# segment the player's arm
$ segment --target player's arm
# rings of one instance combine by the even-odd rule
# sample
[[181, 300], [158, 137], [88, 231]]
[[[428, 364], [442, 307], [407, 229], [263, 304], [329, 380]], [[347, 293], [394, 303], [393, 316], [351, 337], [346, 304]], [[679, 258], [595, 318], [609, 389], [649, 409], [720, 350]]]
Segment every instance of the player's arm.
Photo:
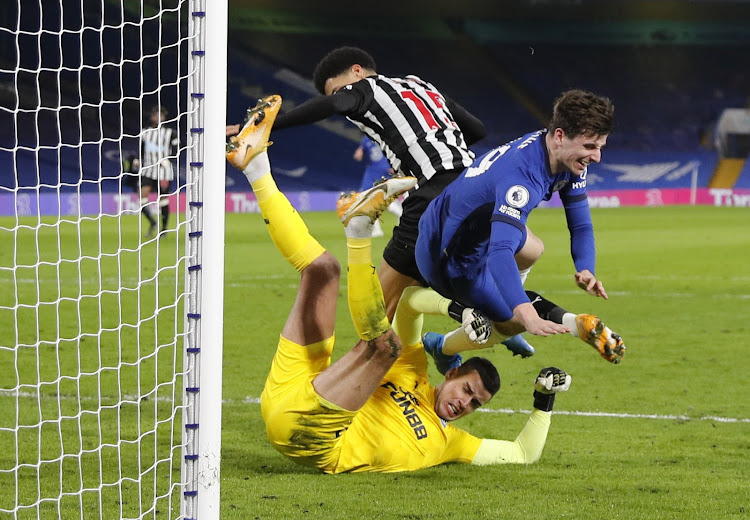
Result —
[[587, 198], [585, 188], [561, 192], [561, 197], [566, 215], [567, 224], [570, 234], [570, 251], [576, 269], [575, 280], [577, 285], [589, 294], [609, 299], [601, 281], [597, 280], [595, 273], [595, 262], [596, 258], [595, 241], [591, 216]]
[[522, 221], [496, 213], [493, 217], [487, 264], [491, 274], [507, 307], [513, 311], [514, 316], [525, 328], [529, 333], [542, 336], [567, 332], [567, 328], [540, 317], [531, 303], [523, 287], [514, 254], [522, 238], [525, 225]]
[[471, 462], [476, 465], [505, 464], [511, 463], [528, 464], [538, 461], [541, 456], [546, 440], [551, 420], [551, 413], [557, 393], [565, 391], [570, 387], [571, 377], [563, 371], [554, 367], [542, 369], [534, 384], [534, 406], [531, 415], [524, 428], [514, 441], [509, 441], [490, 439], [482, 439], [481, 443]]
[[273, 130], [278, 130], [290, 127], [311, 124], [323, 120], [336, 114], [347, 114], [353, 110], [357, 105], [359, 98], [358, 94], [350, 89], [342, 89], [335, 94], [328, 96], [318, 96], [307, 101], [286, 112], [278, 115], [274, 121]]
[[[323, 120], [336, 114], [349, 114], [360, 102], [361, 95], [349, 89], [344, 89], [331, 96], [317, 96], [305, 102], [286, 112], [279, 114], [274, 121], [273, 131], [285, 128], [310, 124]], [[226, 125], [226, 136], [229, 137], [238, 133], [243, 126], [240, 124]]]
[[453, 100], [446, 98], [446, 105], [449, 109], [464, 136], [467, 145], [470, 146], [484, 138], [488, 133], [483, 123], [479, 119]]

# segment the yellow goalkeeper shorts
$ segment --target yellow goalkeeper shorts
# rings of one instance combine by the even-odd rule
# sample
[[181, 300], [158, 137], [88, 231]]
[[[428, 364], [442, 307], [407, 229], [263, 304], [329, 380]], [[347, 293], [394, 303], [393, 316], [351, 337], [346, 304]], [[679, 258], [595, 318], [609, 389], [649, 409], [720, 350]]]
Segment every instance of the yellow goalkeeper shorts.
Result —
[[351, 423], [356, 413], [342, 408], [319, 396], [313, 388], [312, 380], [330, 365], [335, 337], [310, 345], [302, 346], [281, 337], [261, 398], [261, 413], [266, 426], [268, 439], [277, 450], [299, 464], [317, 468], [324, 471], [331, 471], [338, 461], [341, 435]]

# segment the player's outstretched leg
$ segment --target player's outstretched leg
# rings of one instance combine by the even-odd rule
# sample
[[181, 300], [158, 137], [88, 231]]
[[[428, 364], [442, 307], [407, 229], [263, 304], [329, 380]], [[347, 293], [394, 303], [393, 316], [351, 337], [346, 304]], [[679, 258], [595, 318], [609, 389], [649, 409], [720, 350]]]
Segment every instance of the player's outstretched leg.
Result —
[[371, 188], [359, 193], [342, 194], [337, 204], [337, 215], [344, 225], [347, 238], [348, 254], [348, 295], [349, 307], [353, 322], [360, 338], [369, 341], [379, 337], [391, 327], [385, 312], [382, 289], [371, 256], [371, 240], [373, 224], [393, 200], [403, 193], [414, 187], [417, 178], [411, 177], [395, 177], [377, 184]]
[[509, 337], [500, 333], [493, 327], [492, 323], [483, 313], [471, 308], [467, 308], [456, 302], [452, 302], [448, 315], [461, 324], [463, 329], [458, 329], [447, 334], [441, 345], [441, 351], [443, 355], [453, 355], [459, 352], [492, 346], [498, 342], [503, 344], [515, 355], [520, 355], [523, 359], [532, 356], [535, 352], [534, 348], [525, 340], [521, 334]]
[[159, 200], [159, 204], [161, 220], [161, 225], [159, 234], [160, 238], [164, 236], [164, 232], [168, 229], [170, 212], [169, 203], [169, 199], [165, 196], [160, 196]]
[[362, 407], [380, 385], [384, 376], [401, 354], [401, 341], [392, 328], [386, 314], [382, 289], [372, 258], [372, 225], [392, 199], [416, 185], [416, 178], [398, 178], [389, 180], [362, 193], [343, 196], [336, 208], [340, 219], [344, 224], [347, 241], [347, 277], [349, 310], [360, 340], [355, 346], [313, 380], [314, 389], [319, 396], [348, 411], [356, 411]]
[[282, 98], [277, 94], [258, 100], [256, 106], [248, 109], [246, 121], [239, 133], [231, 138], [226, 147], [226, 156], [229, 162], [238, 169], [244, 170], [252, 159], [262, 152], [266, 150], [269, 145], [268, 139], [274, 122], [282, 103]]
[[443, 353], [442, 348], [445, 340], [445, 336], [441, 334], [433, 332], [428, 332], [423, 335], [422, 341], [425, 352], [432, 357], [439, 372], [444, 375], [451, 369], [461, 366], [463, 360], [460, 354], [447, 355]]
[[589, 314], [580, 314], [576, 316], [575, 321], [580, 338], [597, 350], [603, 358], [615, 364], [620, 363], [625, 353], [625, 345], [621, 337], [604, 324], [599, 317]]
[[337, 203], [337, 213], [342, 223], [346, 226], [354, 216], [366, 216], [373, 224], [388, 206], [402, 194], [408, 191], [416, 185], [417, 179], [413, 177], [404, 176], [384, 179], [378, 182], [370, 189], [357, 193], [353, 192], [342, 194]]
[[234, 164], [243, 164], [242, 171], [251, 185], [270, 235], [275, 245], [290, 264], [300, 273], [326, 251], [310, 233], [304, 222], [284, 194], [280, 192], [271, 174], [270, 162], [266, 151], [268, 134], [272, 122], [278, 109], [278, 104], [275, 108], [265, 103], [258, 103], [263, 110], [270, 108], [272, 116], [267, 116], [261, 120], [269, 123], [268, 132], [264, 131], [261, 139], [253, 139], [255, 151], [247, 161], [237, 159], [236, 150], [227, 152], [227, 158]]
[[146, 240], [153, 238], [156, 234], [158, 227], [157, 223], [151, 213], [149, 203], [148, 192], [144, 193], [141, 193], [139, 200], [142, 215], [146, 218], [149, 223], [149, 228], [145, 236]]
[[506, 346], [508, 350], [512, 352], [514, 356], [518, 355], [522, 358], [527, 358], [535, 354], [535, 350], [520, 333], [500, 342]]
[[[491, 321], [482, 313], [472, 308], [468, 308], [452, 300], [448, 306], [447, 315], [461, 324], [462, 328], [452, 331], [445, 335], [430, 332], [424, 335], [423, 344], [425, 351], [434, 359], [439, 371], [444, 374], [451, 368], [461, 366], [462, 360], [459, 352], [492, 346], [498, 342], [503, 342], [512, 352], [513, 350], [505, 343], [512, 339], [498, 333], [494, 328]], [[522, 350], [523, 347], [519, 345], [517, 349]]]
[[615, 364], [620, 363], [625, 354], [625, 345], [621, 337], [606, 326], [599, 317], [589, 314], [576, 314], [569, 312], [532, 291], [525, 291], [540, 317], [569, 327], [572, 335], [577, 336], [597, 350], [603, 358]]
[[414, 346], [421, 344], [427, 354], [433, 358], [439, 371], [444, 375], [450, 368], [459, 367], [462, 363], [462, 358], [459, 354], [451, 355], [444, 355], [442, 351], [445, 335], [431, 332], [422, 335], [424, 315], [439, 315], [448, 316], [461, 322], [463, 313], [467, 313], [467, 318], [472, 311], [451, 301], [430, 288], [415, 286], [405, 288], [398, 303], [393, 322], [393, 327], [404, 345]]

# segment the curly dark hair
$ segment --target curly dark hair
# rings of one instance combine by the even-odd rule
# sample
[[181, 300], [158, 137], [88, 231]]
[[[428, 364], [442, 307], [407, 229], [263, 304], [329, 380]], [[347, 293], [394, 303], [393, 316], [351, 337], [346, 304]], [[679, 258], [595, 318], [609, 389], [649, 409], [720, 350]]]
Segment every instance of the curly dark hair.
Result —
[[580, 135], [590, 135], [599, 136], [611, 134], [614, 128], [614, 106], [610, 99], [582, 90], [575, 89], [564, 92], [556, 99], [553, 106], [553, 115], [548, 127], [549, 131], [553, 133], [556, 128], [561, 128], [569, 138], [574, 138]]
[[464, 375], [472, 371], [476, 371], [479, 375], [487, 391], [494, 396], [500, 388], [501, 382], [499, 374], [495, 366], [488, 359], [481, 357], [473, 357], [466, 360], [456, 371], [457, 376]]
[[334, 49], [318, 62], [313, 73], [313, 82], [316, 89], [320, 94], [325, 94], [325, 84], [328, 79], [343, 73], [353, 65], [358, 64], [364, 68], [376, 71], [376, 63], [370, 54], [357, 47], [345, 46]]

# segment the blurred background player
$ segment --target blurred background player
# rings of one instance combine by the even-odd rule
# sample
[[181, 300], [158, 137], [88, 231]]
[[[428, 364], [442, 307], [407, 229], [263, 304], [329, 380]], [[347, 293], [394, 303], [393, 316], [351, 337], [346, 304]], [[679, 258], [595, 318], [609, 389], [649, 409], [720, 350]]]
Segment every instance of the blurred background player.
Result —
[[149, 223], [149, 229], [145, 238], [153, 238], [159, 230], [159, 225], [153, 215], [148, 204], [150, 194], [155, 191], [158, 195], [158, 205], [160, 209], [161, 231], [165, 230], [168, 226], [170, 211], [167, 195], [170, 190], [170, 184], [174, 177], [174, 169], [169, 156], [176, 155], [178, 140], [173, 129], [163, 124], [168, 114], [166, 109], [157, 105], [150, 110], [150, 126], [143, 129], [140, 138], [140, 159], [132, 159], [131, 170], [140, 172], [139, 192], [141, 211]]
[[345, 228], [348, 252], [348, 300], [350, 313], [360, 339], [354, 347], [331, 365], [340, 272], [339, 262], [318, 243], [274, 181], [266, 149], [270, 127], [281, 103], [279, 96], [271, 96], [251, 111], [249, 124], [228, 145], [227, 159], [245, 174], [252, 187], [271, 238], [287, 261], [300, 273], [300, 288], [283, 329], [261, 397], [261, 410], [268, 437], [274, 448], [295, 462], [328, 473], [355, 472], [390, 472], [414, 470], [449, 462], [459, 462], [479, 465], [535, 462], [540, 458], [548, 432], [556, 393], [568, 390], [572, 378], [557, 367], [544, 368], [534, 381], [534, 408], [524, 428], [514, 441], [478, 438], [451, 424], [487, 403], [500, 388], [500, 378], [493, 364], [484, 358], [472, 358], [460, 367], [451, 370], [436, 388], [428, 384], [427, 361], [420, 340], [422, 316], [411, 304], [445, 306], [449, 301], [429, 289], [408, 290], [399, 304], [393, 328], [386, 317], [383, 296], [371, 257], [372, 225], [389, 203], [417, 182], [413, 177], [390, 178], [365, 192], [341, 197], [336, 210]]
[[[353, 156], [354, 161], [365, 163], [365, 169], [359, 189], [360, 192], [365, 191], [374, 185], [374, 183], [382, 178], [388, 178], [393, 172], [380, 147], [365, 135], [362, 138], [359, 145], [355, 150]], [[398, 218], [402, 215], [401, 199], [396, 199], [388, 206], [388, 210]], [[373, 237], [380, 237], [384, 235], [380, 218], [373, 224]]]
[[[622, 339], [602, 324], [600, 319], [585, 319], [568, 312], [540, 312], [523, 287], [528, 271], [545, 249], [541, 239], [532, 234], [526, 224], [529, 213], [543, 200], [548, 200], [558, 191], [564, 207], [569, 231], [576, 284], [589, 294], [607, 299], [602, 282], [595, 277], [595, 248], [593, 228], [586, 192], [586, 174], [588, 164], [601, 161], [601, 151], [614, 127], [614, 107], [609, 99], [581, 90], [571, 90], [563, 93], [554, 103], [552, 118], [547, 128], [525, 135], [482, 156], [430, 204], [420, 221], [417, 245], [417, 261], [422, 275], [437, 292], [483, 312], [495, 324], [490, 344], [524, 330], [540, 336], [569, 332], [589, 342], [608, 361], [618, 363], [626, 351]], [[448, 355], [479, 347], [459, 329], [432, 346], [433, 351]], [[543, 300], [537, 293], [533, 300]]]

